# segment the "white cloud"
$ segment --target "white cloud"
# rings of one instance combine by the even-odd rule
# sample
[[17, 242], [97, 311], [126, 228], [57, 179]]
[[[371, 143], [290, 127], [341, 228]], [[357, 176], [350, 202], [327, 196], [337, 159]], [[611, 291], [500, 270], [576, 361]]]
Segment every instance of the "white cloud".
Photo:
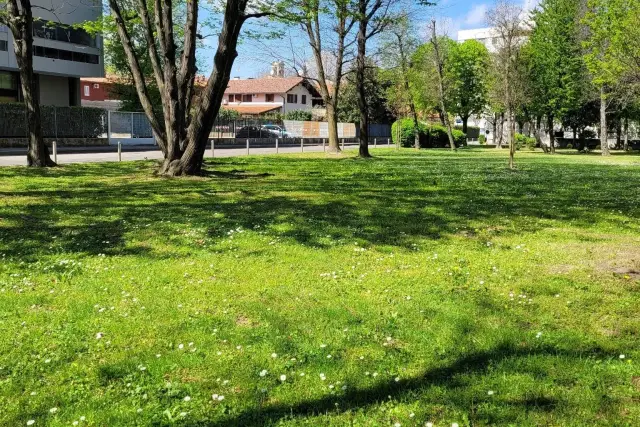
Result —
[[489, 7], [485, 4], [481, 4], [479, 5], [474, 5], [467, 15], [466, 15], [464, 20], [464, 24], [470, 26], [476, 26], [484, 23], [486, 19], [486, 14]]

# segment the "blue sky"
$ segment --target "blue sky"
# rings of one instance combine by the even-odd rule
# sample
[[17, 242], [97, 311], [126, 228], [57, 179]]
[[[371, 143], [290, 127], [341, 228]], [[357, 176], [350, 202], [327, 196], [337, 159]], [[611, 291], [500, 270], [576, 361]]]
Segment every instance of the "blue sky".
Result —
[[[458, 30], [486, 27], [485, 19], [486, 14], [493, 4], [493, 0], [440, 0], [435, 7], [426, 8], [420, 18], [425, 24], [433, 18], [437, 20], [441, 32], [445, 33], [451, 38], [456, 39]], [[267, 62], [271, 59], [265, 57], [264, 53], [252, 43], [249, 42], [239, 48], [239, 55], [234, 65], [232, 76], [238, 76], [244, 78], [258, 76], [268, 70]], [[211, 67], [215, 44], [218, 40], [213, 37], [208, 42], [206, 48], [198, 50], [198, 55], [203, 66], [201, 73], [208, 75], [211, 71]], [[520, 0], [524, 9], [531, 10], [538, 4], [539, 0]]]

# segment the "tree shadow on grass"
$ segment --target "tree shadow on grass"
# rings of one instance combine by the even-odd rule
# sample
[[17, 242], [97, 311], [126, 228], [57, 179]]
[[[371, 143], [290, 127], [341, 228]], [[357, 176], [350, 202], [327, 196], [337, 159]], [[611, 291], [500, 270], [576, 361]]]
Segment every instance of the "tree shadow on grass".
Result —
[[[527, 358], [533, 356], [564, 357], [582, 359], [587, 356], [614, 357], [614, 354], [597, 347], [584, 350], [563, 350], [549, 346], [543, 346], [532, 348], [514, 345], [510, 343], [503, 343], [491, 349], [471, 353], [444, 366], [430, 369], [415, 377], [398, 381], [392, 380], [378, 383], [371, 387], [347, 390], [343, 395], [323, 397], [304, 401], [294, 404], [276, 404], [253, 408], [217, 421], [195, 420], [186, 424], [192, 427], [252, 426], [274, 425], [284, 419], [321, 415], [329, 413], [337, 414], [369, 407], [389, 399], [402, 399], [406, 397], [412, 397], [430, 387], [439, 387], [451, 390], [464, 386], [456, 380], [458, 375], [481, 375], [496, 364], [509, 359]], [[512, 408], [518, 413], [533, 411], [550, 412], [568, 403], [555, 397], [540, 395], [530, 395], [523, 398], [499, 403]], [[496, 403], [490, 396], [471, 397], [461, 394], [448, 403], [466, 412], [471, 412], [485, 401]], [[498, 422], [516, 421], [502, 418]]]
[[[571, 222], [572, 226], [588, 229], [614, 211], [628, 218], [640, 216], [640, 193], [629, 185], [640, 173], [607, 165], [591, 164], [526, 162], [517, 174], [507, 173], [502, 158], [487, 156], [486, 161], [473, 161], [463, 156], [455, 157], [445, 153], [435, 157], [380, 158], [373, 162], [278, 157], [215, 160], [215, 171], [209, 171], [213, 162], [207, 162], [208, 178], [186, 179], [158, 179], [145, 175], [153, 169], [150, 162], [134, 162], [123, 165], [76, 165], [51, 172], [22, 168], [0, 171], [0, 178], [22, 178], [21, 184], [0, 192], [0, 232], [4, 249], [26, 257], [37, 255], [55, 239], [59, 250], [76, 253], [154, 256], [151, 250], [131, 250], [126, 234], [150, 225], [152, 233], [165, 238], [185, 227], [206, 229], [206, 236], [213, 244], [227, 237], [227, 231], [240, 227], [246, 230], [256, 227], [273, 237], [288, 239], [304, 245], [322, 248], [337, 242], [392, 246], [410, 249], [417, 240], [434, 240], [446, 238], [476, 227], [480, 222], [494, 231], [464, 234], [480, 243], [496, 234], [535, 232], [552, 225], [544, 220]], [[57, 186], [57, 180], [33, 181], [50, 175], [64, 179], [65, 187]], [[620, 217], [618, 225], [621, 230], [638, 226]]]

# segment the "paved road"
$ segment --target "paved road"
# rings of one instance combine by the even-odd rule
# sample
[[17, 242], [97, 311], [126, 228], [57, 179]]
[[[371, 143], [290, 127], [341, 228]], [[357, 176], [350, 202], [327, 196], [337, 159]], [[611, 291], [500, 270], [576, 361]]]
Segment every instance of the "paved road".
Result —
[[[58, 154], [57, 160], [59, 164], [82, 163], [103, 162], [118, 161], [117, 151], [116, 147], [104, 147], [98, 151], [84, 148], [68, 149], [73, 152], [62, 152]], [[127, 161], [151, 159], [161, 159], [163, 154], [159, 151], [143, 147], [123, 147], [122, 157], [122, 161]], [[26, 165], [26, 158], [25, 149], [19, 150], [15, 149], [0, 150], [0, 166], [11, 166]], [[229, 157], [242, 156], [246, 155], [246, 148], [215, 148], [215, 157]], [[275, 147], [269, 148], [250, 148], [250, 155], [276, 154]], [[301, 153], [300, 145], [295, 147], [279, 147], [279, 153]], [[323, 145], [310, 145], [304, 147], [304, 152], [323, 152]], [[204, 156], [211, 157], [211, 152], [209, 148]], [[356, 144], [346, 144], [346, 148], [353, 148]]]

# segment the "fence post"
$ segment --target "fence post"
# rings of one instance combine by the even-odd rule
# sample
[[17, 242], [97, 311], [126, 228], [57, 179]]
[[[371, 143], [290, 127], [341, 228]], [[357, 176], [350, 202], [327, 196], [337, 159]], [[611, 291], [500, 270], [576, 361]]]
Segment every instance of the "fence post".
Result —
[[132, 111], [131, 116], [131, 139], [135, 138], [134, 137], [134, 118], [133, 114], [134, 114]]
[[374, 138], [374, 148], [378, 147], [377, 146], [377, 138]]
[[305, 139], [301, 138], [301, 152], [304, 153], [304, 140]]
[[279, 138], [276, 138], [275, 144], [276, 154], [280, 153], [279, 152]]
[[344, 139], [343, 137], [341, 143], [342, 141], [342, 151], [344, 151]]
[[122, 145], [121, 141], [118, 141], [118, 161], [121, 162], [122, 160]]
[[54, 162], [57, 163], [57, 143], [58, 142], [54, 141], [52, 143], [52, 148], [53, 152]]
[[390, 146], [390, 138], [388, 138], [388, 144], [387, 144], [389, 148]]
[[54, 133], [56, 140], [58, 137], [57, 130], [57, 107], [54, 106]]
[[251, 140], [247, 139], [246, 144], [246, 155], [249, 155], [250, 151], [250, 141]]
[[326, 152], [326, 146], [325, 148], [326, 139], [323, 138], [322, 141], [323, 152]]
[[214, 157], [215, 149], [215, 138], [211, 140], [211, 155], [212, 159]]
[[111, 132], [111, 111], [107, 111], [107, 140], [108, 144], [110, 144]]

